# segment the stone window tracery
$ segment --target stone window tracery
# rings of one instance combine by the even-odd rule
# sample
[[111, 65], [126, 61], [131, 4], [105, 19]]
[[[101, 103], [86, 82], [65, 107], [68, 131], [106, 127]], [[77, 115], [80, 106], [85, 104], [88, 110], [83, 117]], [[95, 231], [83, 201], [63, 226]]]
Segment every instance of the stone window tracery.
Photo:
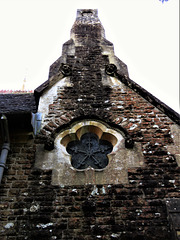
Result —
[[113, 147], [111, 143], [109, 141], [105, 140], [99, 140], [98, 136], [96, 134], [92, 133], [85, 133], [81, 138], [80, 140], [73, 141], [69, 142], [66, 149], [69, 154], [71, 154], [71, 163], [74, 168], [79, 169], [85, 169], [89, 167], [89, 166], [95, 169], [102, 169], [106, 167], [108, 165], [109, 161], [107, 154], [108, 154], [112, 151]]
[[144, 164], [144, 160], [142, 150], [141, 143], [133, 142], [130, 136], [124, 131], [120, 129], [114, 128], [101, 121], [93, 120], [85, 120], [78, 121], [73, 123], [63, 130], [54, 135], [54, 148], [51, 150], [45, 150], [43, 144], [37, 145], [36, 160], [35, 167], [42, 170], [52, 169], [52, 185], [58, 185], [62, 186], [67, 185], [98, 184], [111, 184], [128, 183], [128, 169], [136, 167], [142, 167]]
[[123, 139], [122, 135], [116, 134], [117, 132], [109, 128], [103, 124], [99, 122], [86, 120], [75, 124], [70, 128], [62, 133], [62, 137], [60, 143], [61, 145], [65, 147], [66, 151], [69, 155], [71, 164], [74, 169], [79, 170], [85, 170], [90, 168], [96, 170], [102, 170], [108, 166], [109, 162], [109, 155], [117, 144], [117, 142]]

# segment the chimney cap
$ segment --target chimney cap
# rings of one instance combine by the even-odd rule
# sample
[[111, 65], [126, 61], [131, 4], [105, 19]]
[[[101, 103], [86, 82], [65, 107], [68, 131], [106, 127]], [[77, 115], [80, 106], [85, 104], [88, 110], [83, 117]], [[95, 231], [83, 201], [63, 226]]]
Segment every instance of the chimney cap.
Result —
[[77, 12], [77, 18], [81, 18], [84, 17], [89, 18], [93, 17], [94, 18], [98, 18], [98, 10], [96, 9], [78, 9]]

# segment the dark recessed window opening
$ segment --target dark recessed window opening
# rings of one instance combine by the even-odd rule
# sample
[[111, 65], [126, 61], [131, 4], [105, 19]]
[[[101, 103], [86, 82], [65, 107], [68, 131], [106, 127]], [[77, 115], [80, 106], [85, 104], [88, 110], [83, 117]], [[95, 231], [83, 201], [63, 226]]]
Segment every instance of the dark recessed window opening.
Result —
[[94, 13], [90, 10], [85, 10], [81, 12], [82, 16], [92, 16], [93, 14]]
[[95, 169], [102, 169], [106, 167], [108, 165], [109, 161], [107, 154], [109, 154], [112, 150], [113, 149], [113, 145], [108, 141], [99, 139], [97, 135], [93, 133], [89, 132], [82, 135], [81, 139], [79, 140], [69, 142], [66, 149], [67, 151], [71, 156], [71, 163], [74, 168], [79, 169], [85, 169], [89, 167], [91, 167]]

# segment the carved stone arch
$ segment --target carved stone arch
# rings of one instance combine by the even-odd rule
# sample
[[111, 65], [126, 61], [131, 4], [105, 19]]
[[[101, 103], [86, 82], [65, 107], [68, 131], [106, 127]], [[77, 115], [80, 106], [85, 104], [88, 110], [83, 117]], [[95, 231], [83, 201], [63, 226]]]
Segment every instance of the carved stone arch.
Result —
[[[83, 134], [88, 133], [93, 133], [97, 135], [99, 139], [106, 140], [110, 142], [111, 142], [112, 145], [115, 146], [118, 140], [117, 138], [118, 138], [116, 131], [110, 127], [108, 125], [96, 120], [82, 120], [82, 121], [74, 123], [70, 128], [65, 131], [64, 131], [62, 140], [61, 141], [61, 145], [62, 143], [65, 147], [71, 141], [76, 140], [80, 140]], [[122, 135], [124, 135], [125, 134], [118, 132]]]
[[115, 137], [115, 136], [109, 132], [106, 132], [105, 128], [106, 129], [111, 129], [111, 133], [114, 130], [120, 133], [123, 137], [125, 141], [125, 147], [128, 148], [133, 148], [134, 144], [134, 142], [132, 138], [126, 129], [119, 125], [117, 125], [110, 123], [103, 122], [102, 120], [94, 118], [92, 119], [88, 118], [86, 119], [76, 119], [67, 125], [59, 126], [56, 128], [54, 130], [48, 138], [46, 139], [45, 144], [45, 149], [48, 150], [52, 150], [54, 147], [54, 141], [59, 134], [61, 132], [65, 130], [63, 129], [71, 129], [71, 131], [74, 131], [73, 126], [77, 125], [78, 129], [77, 134], [74, 134], [75, 138], [73, 138], [73, 133], [69, 134], [68, 138], [70, 142], [71, 137], [72, 139], [73, 140], [78, 139], [82, 136], [82, 132], [83, 133], [91, 132], [96, 134], [100, 139], [105, 140], [109, 140], [112, 144], [114, 147]]
[[[51, 168], [52, 172], [52, 185], [70, 185], [93, 184], [124, 184], [128, 183], [128, 168], [141, 167], [144, 165], [143, 153], [142, 152], [141, 143], [134, 143], [133, 148], [126, 148], [126, 139], [128, 139], [128, 136], [125, 131], [112, 127], [108, 124], [99, 120], [85, 119], [74, 122], [70, 125], [66, 126], [66, 128], [61, 130], [54, 135], [54, 148], [50, 151], [45, 150], [43, 144], [40, 144], [37, 149], [36, 156], [36, 160], [35, 167], [46, 170]], [[108, 157], [108, 164], [104, 164], [102, 168], [95, 168], [91, 165], [81, 169], [75, 168], [72, 164], [71, 160], [72, 155], [67, 151], [67, 144], [75, 140], [80, 140], [86, 133], [96, 134], [98, 139], [107, 141], [111, 143], [113, 147], [110, 152], [106, 152], [106, 156]]]

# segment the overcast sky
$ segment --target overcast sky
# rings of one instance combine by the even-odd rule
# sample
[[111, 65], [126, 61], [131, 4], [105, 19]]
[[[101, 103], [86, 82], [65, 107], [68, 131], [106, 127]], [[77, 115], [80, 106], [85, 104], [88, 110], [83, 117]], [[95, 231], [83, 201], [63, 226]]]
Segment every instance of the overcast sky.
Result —
[[48, 79], [49, 66], [61, 55], [63, 43], [70, 39], [70, 31], [76, 17], [76, 13], [77, 9], [86, 8], [93, 8], [98, 9], [99, 17], [105, 29], [106, 38], [114, 44], [115, 53], [128, 67], [130, 78], [175, 110], [179, 112], [179, 0], [167, 0], [163, 2], [159, 0], [0, 0], [0, 31], [1, 35], [0, 40], [0, 89], [21, 89], [25, 77], [27, 79], [26, 88], [30, 90], [35, 88]]

